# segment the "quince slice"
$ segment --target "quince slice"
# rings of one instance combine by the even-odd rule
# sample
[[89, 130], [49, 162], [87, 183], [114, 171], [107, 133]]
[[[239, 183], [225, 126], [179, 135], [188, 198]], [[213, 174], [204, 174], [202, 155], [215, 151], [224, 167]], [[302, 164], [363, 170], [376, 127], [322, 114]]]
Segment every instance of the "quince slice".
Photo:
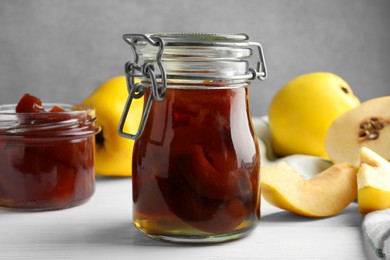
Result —
[[349, 163], [342, 163], [336, 164], [325, 170], [308, 180], [305, 179], [284, 161], [275, 165], [268, 166], [262, 168], [261, 177], [261, 192], [265, 200], [275, 206], [289, 211], [296, 214], [309, 217], [325, 217], [335, 215], [340, 212], [357, 197], [357, 187], [356, 183], [357, 179], [355, 167]]
[[390, 162], [385, 159], [377, 153], [370, 149], [366, 147], [362, 147], [360, 150], [360, 164], [362, 164], [364, 163], [369, 165], [373, 167], [382, 167], [387, 169], [389, 173], [389, 177], [390, 175]]
[[368, 148], [362, 148], [360, 154], [361, 167], [360, 168], [357, 175], [358, 185], [358, 202], [359, 210], [363, 215], [372, 211], [390, 208], [390, 163], [379, 155]]

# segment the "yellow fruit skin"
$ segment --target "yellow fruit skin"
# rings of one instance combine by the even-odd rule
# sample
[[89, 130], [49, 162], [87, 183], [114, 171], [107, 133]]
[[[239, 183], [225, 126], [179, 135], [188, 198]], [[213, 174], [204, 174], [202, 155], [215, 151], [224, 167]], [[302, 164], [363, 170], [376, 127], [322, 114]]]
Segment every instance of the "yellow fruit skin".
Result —
[[[119, 122], [128, 96], [127, 85], [125, 76], [118, 76], [107, 81], [102, 84], [88, 97], [81, 103], [94, 106], [96, 110], [97, 120], [97, 124], [102, 127], [102, 134], [104, 139], [103, 144], [96, 144], [96, 173], [101, 175], [110, 176], [132, 176], [132, 156], [134, 141], [130, 139], [119, 136], [117, 131]], [[125, 124], [124, 129], [127, 132], [134, 133], [137, 131], [140, 121], [140, 117], [143, 110], [143, 98], [132, 100], [131, 110]]]
[[284, 156], [294, 154], [307, 154], [327, 158], [325, 147], [325, 139], [326, 133], [333, 120], [342, 114], [360, 104], [359, 99], [355, 96], [347, 83], [335, 74], [324, 72], [317, 72], [315, 73], [305, 74], [293, 79], [284, 86], [274, 97], [271, 102], [269, 109], [269, 122], [273, 145], [274, 150], [277, 155]]
[[390, 191], [387, 191], [368, 186], [358, 190], [358, 205], [360, 213], [363, 214], [363, 215], [376, 210], [380, 210], [390, 208]]

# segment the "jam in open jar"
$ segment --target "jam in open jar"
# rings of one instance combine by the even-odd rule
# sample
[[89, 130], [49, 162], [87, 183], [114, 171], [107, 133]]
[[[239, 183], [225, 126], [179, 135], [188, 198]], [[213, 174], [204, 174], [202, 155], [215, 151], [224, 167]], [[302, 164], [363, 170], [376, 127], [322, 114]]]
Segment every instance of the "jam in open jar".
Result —
[[94, 172], [94, 136], [100, 129], [94, 125], [95, 118], [94, 109], [88, 106], [59, 104], [41, 104], [40, 100], [26, 94], [17, 105], [0, 105], [0, 207], [34, 211], [60, 209], [79, 205], [87, 201], [94, 192], [95, 177]]
[[[118, 131], [124, 136], [136, 139], [133, 154], [133, 221], [136, 227], [148, 236], [160, 240], [183, 243], [212, 243], [232, 240], [245, 236], [255, 229], [260, 217], [260, 154], [249, 111], [248, 92], [249, 80], [260, 76], [265, 78], [265, 71], [260, 72], [248, 69], [248, 59], [253, 54], [247, 36], [243, 34], [233, 35], [207, 34], [156, 34], [152, 35], [125, 35], [125, 40], [133, 47], [137, 62], [125, 64], [128, 78], [130, 96]], [[145, 94], [144, 113], [138, 133], [134, 134], [124, 133], [122, 127], [133, 98], [138, 98]], [[141, 56], [146, 60], [142, 67], [136, 64]], [[134, 84], [133, 77], [142, 77], [141, 84]], [[156, 76], [155, 71], [158, 67], [161, 73]]]

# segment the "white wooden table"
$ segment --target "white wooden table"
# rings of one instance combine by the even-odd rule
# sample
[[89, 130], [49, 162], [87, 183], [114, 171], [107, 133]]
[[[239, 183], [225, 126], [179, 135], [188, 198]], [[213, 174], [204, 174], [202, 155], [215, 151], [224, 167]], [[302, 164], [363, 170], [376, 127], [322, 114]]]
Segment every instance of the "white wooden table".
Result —
[[147, 259], [286, 259], [349, 259], [357, 260], [368, 258], [361, 235], [360, 227], [362, 218], [358, 212], [356, 204], [352, 204], [338, 216], [324, 219], [311, 219], [300, 217], [278, 209], [262, 201], [262, 219], [257, 229], [248, 237], [232, 242], [214, 245], [202, 246], [178, 245], [156, 241], [146, 237], [134, 228], [131, 221], [131, 179], [98, 178], [96, 185], [96, 191], [93, 197], [87, 204], [77, 207], [59, 211], [30, 213], [20, 212], [12, 212], [0, 210], [0, 259], [111, 259], [132, 259], [136, 260]]

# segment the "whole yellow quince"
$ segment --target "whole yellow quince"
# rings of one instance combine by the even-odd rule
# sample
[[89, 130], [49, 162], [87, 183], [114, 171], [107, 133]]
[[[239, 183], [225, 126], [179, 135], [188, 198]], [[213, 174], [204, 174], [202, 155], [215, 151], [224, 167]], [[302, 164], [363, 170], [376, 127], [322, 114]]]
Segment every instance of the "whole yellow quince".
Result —
[[269, 109], [269, 123], [273, 147], [275, 153], [280, 156], [284, 156], [294, 154], [304, 154], [318, 156], [323, 158], [327, 158], [325, 147], [325, 139], [326, 133], [333, 120], [349, 110], [359, 105], [360, 101], [353, 93], [349, 85], [343, 79], [336, 75], [328, 72], [317, 72], [302, 75], [295, 78], [290, 81], [283, 87], [279, 90], [272, 100]]
[[[85, 99], [82, 103], [95, 107], [97, 118], [97, 124], [101, 127], [101, 131], [96, 137], [96, 161], [95, 166], [97, 174], [108, 176], [132, 176], [132, 158], [134, 141], [130, 139], [121, 137], [117, 132], [118, 125], [128, 96], [127, 85], [125, 76], [119, 76], [108, 80], [100, 85], [90, 96]], [[131, 108], [124, 127], [125, 132], [135, 133], [139, 126], [143, 108], [143, 98], [132, 100]]]

